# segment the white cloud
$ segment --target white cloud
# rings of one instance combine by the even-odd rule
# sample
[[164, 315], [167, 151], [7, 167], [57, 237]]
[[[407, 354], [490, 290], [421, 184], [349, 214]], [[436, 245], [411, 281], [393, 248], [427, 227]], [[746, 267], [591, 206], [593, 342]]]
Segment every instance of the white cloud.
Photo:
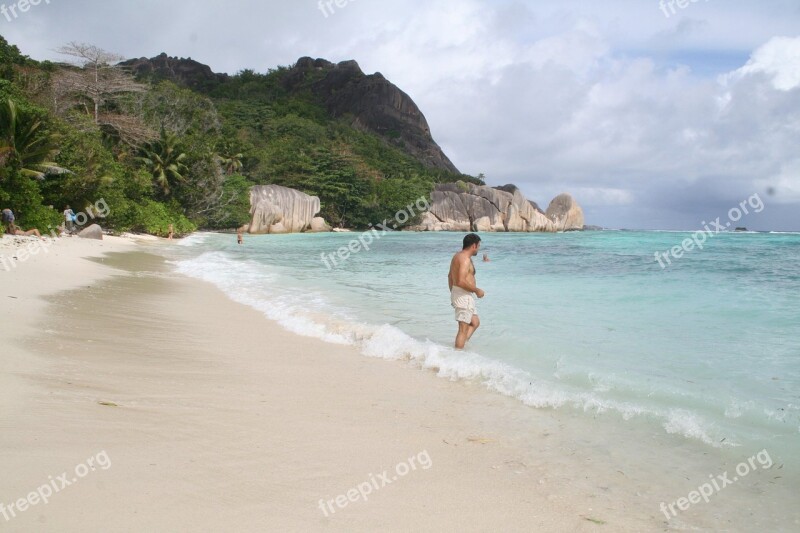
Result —
[[785, 37], [775, 37], [755, 51], [747, 64], [730, 75], [726, 81], [740, 79], [748, 75], [759, 74], [764, 74], [771, 79], [774, 87], [783, 91], [788, 91], [800, 87], [800, 37], [791, 38]]

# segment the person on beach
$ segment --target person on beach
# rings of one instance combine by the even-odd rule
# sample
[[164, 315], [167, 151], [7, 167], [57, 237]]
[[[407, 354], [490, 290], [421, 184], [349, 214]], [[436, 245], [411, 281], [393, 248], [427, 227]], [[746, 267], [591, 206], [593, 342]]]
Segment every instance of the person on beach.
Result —
[[458, 331], [455, 341], [455, 348], [461, 350], [481, 324], [477, 313], [474, 295], [480, 299], [485, 296], [485, 292], [476, 286], [475, 273], [476, 273], [472, 258], [476, 256], [480, 248], [481, 238], [473, 233], [464, 237], [462, 251], [455, 254], [451, 261], [448, 279], [448, 283], [451, 294], [451, 304], [455, 311], [455, 317], [458, 324]]
[[13, 232], [12, 232], [15, 219], [14, 213], [8, 208], [4, 208], [2, 211], [2, 222], [5, 229], [6, 233], [13, 235]]
[[76, 216], [73, 210], [67, 205], [63, 213], [65, 221], [65, 229], [69, 234], [73, 233], [75, 228], [74, 224], [75, 222]]
[[173, 224], [169, 224], [168, 229], [168, 240], [173, 240], [174, 232], [174, 228]]
[[6, 230], [7, 234], [14, 236], [26, 237], [29, 236], [34, 236], [38, 238], [44, 239], [38, 229], [32, 229], [27, 231], [23, 230], [17, 226], [13, 222]]
[[6, 208], [2, 210], [2, 221], [5, 226], [6, 234], [13, 236], [35, 236], [43, 239], [38, 229], [34, 229], [25, 231], [15, 225], [15, 216], [11, 209]]

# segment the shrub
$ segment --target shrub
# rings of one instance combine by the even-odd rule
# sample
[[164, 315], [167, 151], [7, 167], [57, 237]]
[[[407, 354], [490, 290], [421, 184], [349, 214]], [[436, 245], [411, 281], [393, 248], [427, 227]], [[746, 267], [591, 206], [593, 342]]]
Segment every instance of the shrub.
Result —
[[151, 200], [146, 200], [137, 207], [137, 219], [132, 229], [143, 231], [149, 234], [165, 237], [169, 234], [169, 225], [172, 224], [176, 236], [184, 235], [192, 232], [196, 230], [196, 226], [183, 215], [170, 208], [162, 203]]

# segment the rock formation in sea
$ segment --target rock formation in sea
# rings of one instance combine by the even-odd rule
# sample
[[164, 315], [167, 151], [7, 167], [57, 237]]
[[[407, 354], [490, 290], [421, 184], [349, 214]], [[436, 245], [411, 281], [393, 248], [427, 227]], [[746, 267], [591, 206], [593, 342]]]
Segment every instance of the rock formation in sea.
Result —
[[582, 230], [584, 226], [584, 215], [582, 209], [571, 195], [565, 193], [559, 195], [552, 200], [546, 212], [547, 217], [554, 221], [558, 231], [569, 231]]
[[550, 205], [547, 212], [543, 212], [536, 203], [527, 200], [522, 192], [514, 184], [498, 187], [481, 186], [462, 182], [437, 185], [432, 194], [430, 210], [423, 215], [421, 223], [412, 229], [423, 231], [468, 231], [491, 232], [549, 232], [581, 230], [584, 224], [583, 213], [576, 201], [568, 194], [559, 195]]
[[320, 210], [320, 199], [290, 188], [276, 185], [261, 185], [252, 187], [250, 191], [251, 211], [251, 220], [248, 231], [252, 234], [271, 234], [330, 231], [330, 226], [320, 217], [316, 217]]

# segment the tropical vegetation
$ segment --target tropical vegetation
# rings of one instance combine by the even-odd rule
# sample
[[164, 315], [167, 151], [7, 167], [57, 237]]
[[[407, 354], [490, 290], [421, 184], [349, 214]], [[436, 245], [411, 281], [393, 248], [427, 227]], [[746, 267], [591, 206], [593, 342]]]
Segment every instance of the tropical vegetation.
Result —
[[121, 58], [90, 45], [70, 43], [60, 50], [77, 64], [33, 61], [0, 36], [0, 206], [13, 208], [21, 225], [49, 231], [60, 223], [60, 213], [67, 204], [77, 211], [102, 199], [110, 208], [103, 226], [116, 232], [139, 231], [165, 236], [171, 223], [179, 235], [199, 228], [220, 229], [239, 227], [249, 219], [249, 188], [259, 184], [277, 184], [295, 188], [321, 198], [322, 214], [333, 226], [360, 227], [381, 221], [430, 192], [436, 181], [480, 180], [427, 168], [392, 142], [354, 128], [346, 117], [333, 118], [308, 91], [288, 93], [281, 82], [290, 70], [282, 66], [261, 75], [247, 69], [213, 86], [191, 89], [157, 77], [137, 79], [117, 62]]

